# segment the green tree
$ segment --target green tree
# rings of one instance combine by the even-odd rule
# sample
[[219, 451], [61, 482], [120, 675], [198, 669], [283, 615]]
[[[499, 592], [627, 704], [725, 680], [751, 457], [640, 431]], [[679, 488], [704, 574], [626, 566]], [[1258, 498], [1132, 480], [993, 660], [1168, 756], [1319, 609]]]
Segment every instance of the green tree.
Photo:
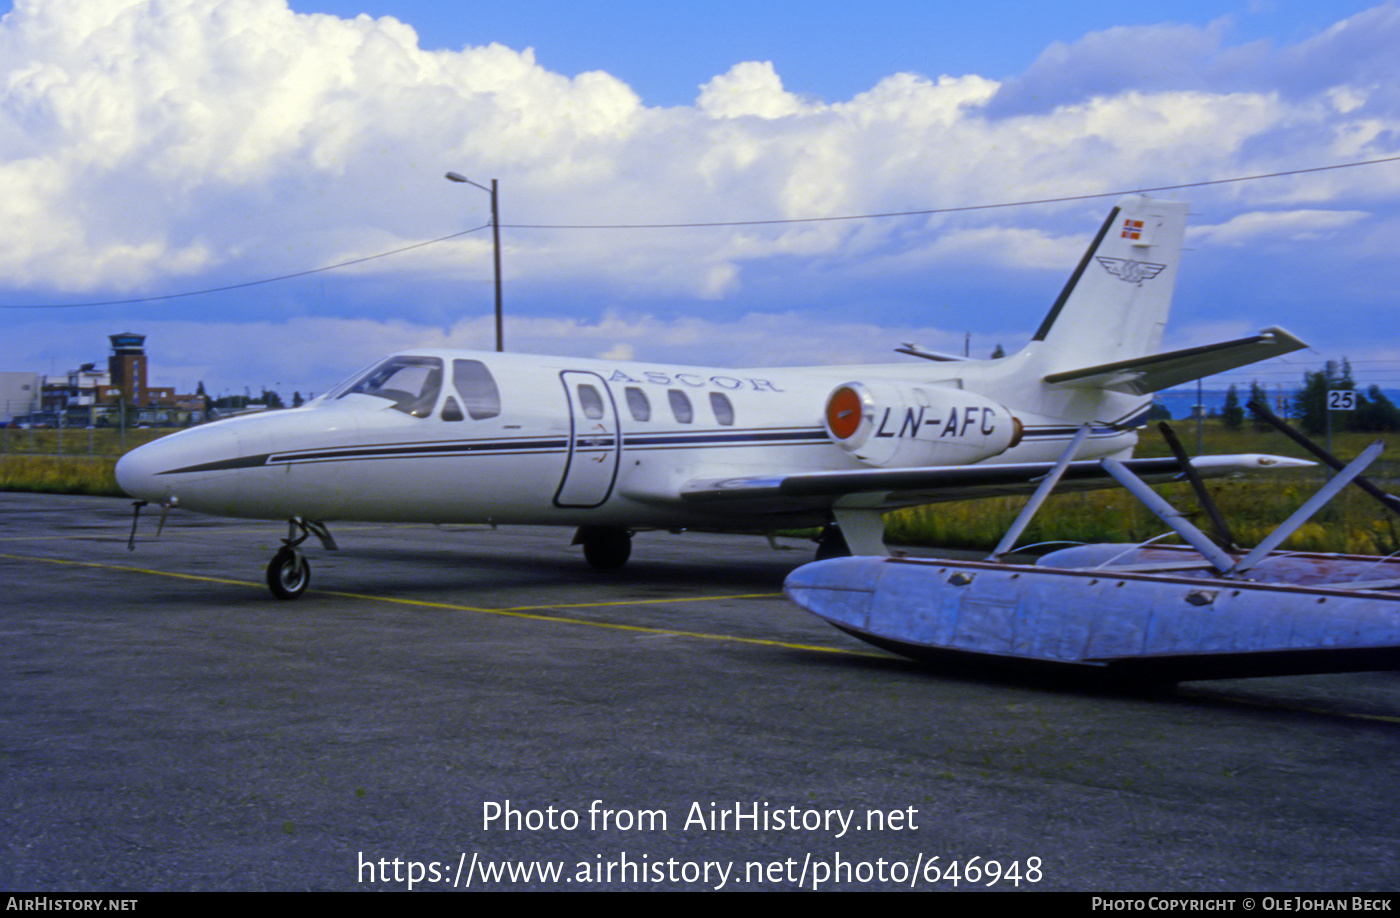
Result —
[[[1251, 383], [1249, 398], [1249, 404], [1259, 404], [1269, 408], [1269, 400], [1266, 389], [1256, 380]], [[1265, 428], [1269, 426], [1251, 406], [1249, 413], [1256, 430]]]
[[1244, 409], [1240, 402], [1237, 386], [1232, 384], [1227, 390], [1222, 415], [1224, 426], [1235, 431], [1243, 426], [1245, 415]]
[[1371, 385], [1364, 395], [1358, 394], [1357, 407], [1348, 420], [1348, 429], [1364, 432], [1383, 432], [1400, 430], [1400, 409], [1387, 398], [1378, 385]]
[[1294, 413], [1303, 432], [1315, 436], [1323, 433], [1326, 429], [1327, 393], [1330, 388], [1330, 381], [1327, 369], [1318, 371], [1305, 371], [1303, 384], [1293, 399]]
[[1315, 436], [1324, 433], [1328, 425], [1328, 392], [1334, 390], [1345, 390], [1356, 389], [1349, 362], [1344, 359], [1340, 364], [1329, 360], [1322, 371], [1305, 371], [1303, 386], [1293, 398], [1294, 412], [1304, 433]]
[[1147, 411], [1145, 418], [1146, 422], [1173, 420], [1171, 412], [1167, 407], [1159, 402], [1154, 401]]
[[246, 395], [235, 395], [224, 396], [214, 400], [212, 404], [213, 408], [226, 409], [242, 409], [246, 407], [251, 399]]

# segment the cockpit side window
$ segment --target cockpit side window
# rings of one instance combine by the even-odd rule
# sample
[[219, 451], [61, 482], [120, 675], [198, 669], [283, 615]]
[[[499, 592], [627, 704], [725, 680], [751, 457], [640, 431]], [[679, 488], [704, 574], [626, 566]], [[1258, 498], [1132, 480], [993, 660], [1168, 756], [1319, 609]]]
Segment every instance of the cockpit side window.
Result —
[[453, 383], [458, 393], [464, 401], [467, 412], [472, 419], [479, 420], [498, 416], [501, 412], [501, 406], [499, 390], [493, 377], [489, 370], [480, 360], [455, 359], [453, 363]]
[[389, 400], [395, 409], [416, 417], [426, 417], [432, 413], [442, 386], [442, 362], [439, 358], [401, 355], [388, 358], [343, 388], [334, 397], [338, 399], [351, 394], [364, 394]]

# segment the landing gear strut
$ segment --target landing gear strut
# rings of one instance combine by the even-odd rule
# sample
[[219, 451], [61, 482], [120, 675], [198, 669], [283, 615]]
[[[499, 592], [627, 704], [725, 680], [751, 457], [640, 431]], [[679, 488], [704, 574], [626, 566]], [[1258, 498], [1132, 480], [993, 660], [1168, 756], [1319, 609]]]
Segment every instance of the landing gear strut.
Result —
[[270, 590], [279, 600], [289, 600], [297, 598], [305, 592], [310, 583], [310, 570], [309, 563], [298, 546], [311, 535], [316, 535], [327, 550], [334, 550], [338, 547], [326, 527], [322, 523], [295, 517], [288, 520], [288, 536], [283, 539], [283, 546], [272, 558], [267, 568], [267, 582]]
[[817, 561], [833, 558], [850, 556], [852, 553], [839, 526], [834, 523], [830, 523], [822, 529], [817, 542], [817, 549], [815, 555]]
[[582, 544], [585, 558], [592, 567], [601, 570], [611, 570], [621, 568], [630, 559], [632, 533], [625, 528], [605, 526], [580, 526], [576, 533], [572, 544]]

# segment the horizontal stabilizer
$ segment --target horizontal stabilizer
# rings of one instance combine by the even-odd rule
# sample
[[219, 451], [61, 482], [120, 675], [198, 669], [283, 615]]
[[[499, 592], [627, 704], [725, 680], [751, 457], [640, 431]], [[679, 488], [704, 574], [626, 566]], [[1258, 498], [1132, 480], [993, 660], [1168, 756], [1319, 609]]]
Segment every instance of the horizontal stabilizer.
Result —
[[[820, 505], [843, 495], [885, 492], [884, 507], [891, 508], [916, 504], [1030, 493], [1055, 464], [1050, 462], [1027, 463], [859, 470], [803, 473], [784, 476], [748, 477], [692, 481], [682, 488], [681, 497], [688, 502], [731, 502], [765, 506]], [[1202, 477], [1219, 477], [1241, 473], [1313, 466], [1311, 462], [1284, 457], [1254, 454], [1198, 456], [1191, 463]], [[1117, 485], [1098, 461], [1079, 461], [1068, 464], [1058, 490], [1093, 490]], [[1163, 483], [1181, 478], [1181, 467], [1175, 458], [1126, 459], [1122, 464], [1150, 483]]]
[[1047, 383], [1076, 388], [1091, 387], [1136, 395], [1143, 395], [1176, 385], [1305, 348], [1306, 344], [1285, 330], [1277, 327], [1270, 327], [1251, 337], [1049, 374], [1043, 379]]

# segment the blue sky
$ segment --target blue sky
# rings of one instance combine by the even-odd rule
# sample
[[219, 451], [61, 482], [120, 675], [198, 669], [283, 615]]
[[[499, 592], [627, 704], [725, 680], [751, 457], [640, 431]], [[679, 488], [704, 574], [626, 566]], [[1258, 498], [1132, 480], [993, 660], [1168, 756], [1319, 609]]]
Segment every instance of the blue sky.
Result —
[[1129, 4], [1099, 0], [1062, 4], [1001, 0], [972, 3], [932, 3], [927, 0], [878, 0], [865, 4], [800, 0], [726, 0], [701, 4], [649, 4], [630, 1], [569, 3], [532, 0], [507, 4], [471, 4], [410, 0], [379, 2], [307, 0], [292, 4], [299, 11], [328, 13], [348, 18], [358, 15], [393, 16], [414, 26], [423, 49], [455, 49], [495, 41], [514, 48], [533, 47], [541, 65], [569, 76], [601, 69], [628, 83], [648, 105], [690, 105], [701, 85], [739, 61], [771, 60], [789, 91], [835, 101], [848, 99], [896, 72], [911, 71], [932, 75], [973, 73], [999, 80], [1017, 76], [1053, 42], [1072, 42], [1089, 33], [1117, 26], [1149, 26], [1171, 21], [1203, 27], [1228, 18], [1232, 44], [1261, 40], [1292, 43], [1319, 32], [1343, 17], [1374, 5], [1363, 2], [1242, 2], [1235, 0]]
[[[11, 347], [6, 369], [58, 372], [104, 356], [107, 333], [145, 331], [155, 380], [182, 388], [320, 390], [383, 351], [425, 343], [490, 347], [490, 234], [481, 232], [348, 268], [213, 294], [122, 305], [73, 305], [183, 293], [289, 274], [393, 250], [486, 223], [486, 195], [442, 180], [447, 170], [500, 181], [509, 348], [690, 363], [753, 364], [886, 360], [903, 340], [938, 349], [1017, 347], [1037, 324], [1111, 201], [1099, 200], [960, 215], [710, 229], [526, 229], [519, 226], [789, 219], [943, 208], [1179, 184], [1400, 156], [1400, 10], [1395, 3], [1214, 2], [1031, 4], [721, 2], [701, 5], [524, 2], [474, 5], [397, 0], [24, 0], [0, 6], [0, 180], [0, 319]], [[1350, 357], [1362, 382], [1400, 383], [1394, 292], [1400, 285], [1400, 163], [1181, 191], [1194, 214], [1168, 345], [1184, 346], [1281, 324], [1316, 346], [1260, 377], [1285, 382], [1327, 359]]]

